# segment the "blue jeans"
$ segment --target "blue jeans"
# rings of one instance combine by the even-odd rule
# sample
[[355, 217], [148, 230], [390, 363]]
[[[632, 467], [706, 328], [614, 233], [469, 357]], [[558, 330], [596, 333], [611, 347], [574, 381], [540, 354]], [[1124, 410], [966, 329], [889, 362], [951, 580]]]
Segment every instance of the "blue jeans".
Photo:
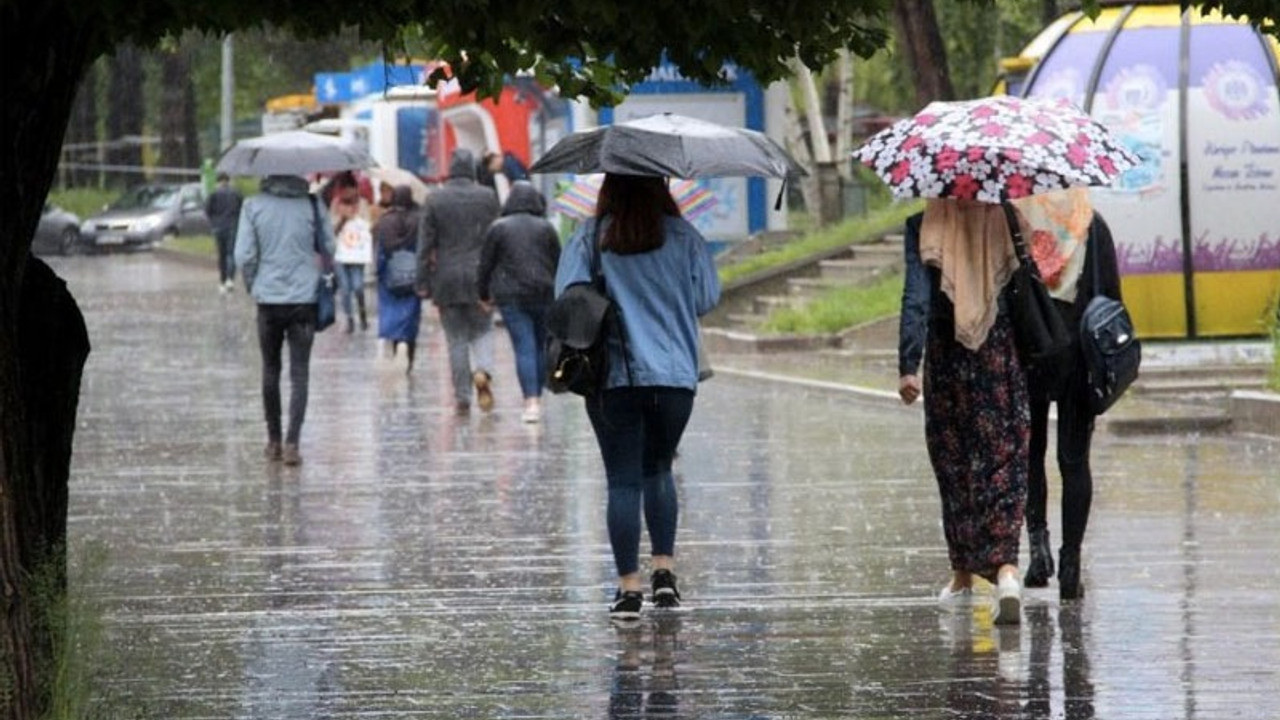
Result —
[[344, 314], [351, 318], [352, 314], [352, 297], [355, 295], [362, 317], [364, 313], [364, 264], [358, 264], [338, 263], [337, 270], [342, 308]]
[[545, 320], [549, 304], [540, 303], [536, 304], [502, 304], [500, 308], [503, 320], [511, 340], [516, 361], [517, 375], [524, 398], [540, 398], [547, 373], [545, 355], [546, 335]]
[[638, 571], [642, 507], [650, 538], [652, 555], [673, 555], [678, 516], [678, 502], [672, 471], [672, 461], [693, 409], [694, 392], [689, 389], [661, 387], [625, 387], [606, 391], [599, 399], [589, 398], [584, 402], [602, 454], [608, 483], [607, 525], [617, 573], [621, 577]]

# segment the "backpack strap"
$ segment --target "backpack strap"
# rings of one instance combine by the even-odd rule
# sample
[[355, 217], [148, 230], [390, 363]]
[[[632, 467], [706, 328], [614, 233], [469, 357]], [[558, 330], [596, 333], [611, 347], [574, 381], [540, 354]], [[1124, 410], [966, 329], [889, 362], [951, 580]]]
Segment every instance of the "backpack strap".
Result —
[[595, 218], [591, 240], [591, 269], [592, 281], [601, 294], [611, 299], [610, 313], [622, 348], [622, 358], [629, 385], [634, 386], [635, 382], [629, 359], [629, 348], [622, 322], [622, 317], [617, 302], [610, 297], [607, 289], [607, 285], [602, 266], [602, 250], [600, 246], [600, 226], [602, 222], [602, 218]]

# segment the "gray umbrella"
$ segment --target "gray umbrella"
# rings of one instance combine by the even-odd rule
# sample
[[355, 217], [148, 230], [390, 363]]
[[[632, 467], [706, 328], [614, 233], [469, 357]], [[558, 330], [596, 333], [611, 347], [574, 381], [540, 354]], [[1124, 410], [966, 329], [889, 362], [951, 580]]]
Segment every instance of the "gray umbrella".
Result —
[[664, 113], [571, 134], [556, 144], [530, 168], [530, 172], [608, 173], [683, 178], [749, 176], [792, 178], [808, 174], [783, 148], [762, 133], [668, 113]]
[[233, 175], [265, 176], [270, 175], [305, 175], [313, 173], [365, 168], [376, 164], [368, 152], [348, 140], [301, 130], [276, 133], [238, 141], [222, 156], [217, 165], [218, 171]]

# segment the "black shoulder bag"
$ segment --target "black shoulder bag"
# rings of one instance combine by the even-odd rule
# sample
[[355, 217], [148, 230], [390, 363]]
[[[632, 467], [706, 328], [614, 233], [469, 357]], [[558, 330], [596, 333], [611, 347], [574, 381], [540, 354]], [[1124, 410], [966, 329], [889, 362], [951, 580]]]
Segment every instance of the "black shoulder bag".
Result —
[[1013, 241], [1019, 265], [1011, 277], [1010, 311], [1017, 347], [1024, 366], [1028, 369], [1039, 367], [1049, 368], [1061, 365], [1058, 355], [1070, 349], [1072, 339], [1066, 322], [1056, 307], [1034, 261], [1027, 250], [1019, 222], [1010, 203], [1004, 201], [1002, 205]]
[[591, 240], [591, 282], [571, 284], [552, 304], [547, 314], [547, 388], [555, 394], [570, 392], [586, 397], [597, 396], [604, 391], [608, 377], [608, 335], [616, 332], [623, 348], [623, 360], [630, 380], [631, 373], [620, 315], [616, 305], [608, 296], [602, 269], [598, 219]]
[[[1141, 360], [1141, 345], [1137, 338], [1132, 320], [1123, 303], [1100, 292], [1101, 285], [1098, 256], [1091, 257], [1094, 295], [1089, 301], [1081, 317], [1080, 332], [1081, 351], [1086, 372], [1090, 408], [1095, 415], [1101, 415], [1121, 396], [1138, 376]], [[1091, 229], [1087, 254], [1093, 254], [1096, 249], [1096, 242]]]

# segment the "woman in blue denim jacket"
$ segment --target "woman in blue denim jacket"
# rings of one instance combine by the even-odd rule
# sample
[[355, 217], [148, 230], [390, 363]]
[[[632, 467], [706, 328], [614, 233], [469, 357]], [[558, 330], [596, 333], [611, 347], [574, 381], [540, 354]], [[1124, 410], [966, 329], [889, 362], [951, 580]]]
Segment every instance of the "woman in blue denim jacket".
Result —
[[699, 317], [710, 311], [719, 301], [720, 284], [711, 254], [701, 234], [682, 218], [663, 178], [607, 174], [599, 194], [596, 218], [586, 223], [570, 240], [560, 258], [555, 284], [557, 297], [571, 284], [592, 282], [592, 241], [598, 242], [606, 290], [621, 315], [621, 337], [609, 338], [609, 371], [603, 394], [586, 400], [586, 408], [602, 454], [608, 482], [607, 525], [620, 584], [609, 612], [616, 621], [638, 619], [643, 603], [639, 558], [642, 507], [650, 537], [652, 554], [651, 601], [658, 608], [677, 608], [681, 602], [673, 571], [678, 502], [671, 468], [675, 452], [691, 414], [698, 380]]

